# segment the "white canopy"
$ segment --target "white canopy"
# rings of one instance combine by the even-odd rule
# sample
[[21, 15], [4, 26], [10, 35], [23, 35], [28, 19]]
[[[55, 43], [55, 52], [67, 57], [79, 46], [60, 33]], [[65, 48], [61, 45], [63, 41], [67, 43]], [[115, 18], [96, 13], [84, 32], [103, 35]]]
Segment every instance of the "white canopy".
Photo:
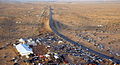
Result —
[[17, 52], [18, 51], [21, 55], [22, 56], [26, 56], [30, 54], [31, 53], [33, 53], [32, 48], [31, 48], [26, 44], [20, 44], [16, 45]]

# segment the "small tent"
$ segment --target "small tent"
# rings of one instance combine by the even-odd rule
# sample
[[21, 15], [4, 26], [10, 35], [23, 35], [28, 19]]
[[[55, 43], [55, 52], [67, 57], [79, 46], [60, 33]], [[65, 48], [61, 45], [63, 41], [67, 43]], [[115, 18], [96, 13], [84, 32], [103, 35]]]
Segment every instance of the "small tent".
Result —
[[32, 48], [28, 47], [30, 46], [26, 44], [19, 44], [15, 46], [17, 50], [21, 55], [22, 56], [28, 56], [29, 54], [33, 54]]

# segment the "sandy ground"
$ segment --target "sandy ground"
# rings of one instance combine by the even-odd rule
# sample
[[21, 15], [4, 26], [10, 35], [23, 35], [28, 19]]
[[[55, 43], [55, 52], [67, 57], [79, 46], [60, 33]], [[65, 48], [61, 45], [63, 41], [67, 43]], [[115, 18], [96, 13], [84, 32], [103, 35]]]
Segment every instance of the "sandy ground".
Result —
[[[13, 44], [17, 39], [22, 38], [33, 37], [39, 35], [40, 30], [42, 29], [41, 26], [42, 26], [40, 18], [42, 10], [44, 7], [45, 6], [44, 3], [39, 4], [41, 3], [0, 3], [0, 47], [2, 47], [6, 45], [7, 45], [7, 43]], [[13, 49], [11, 45], [2, 50], [0, 50], [0, 64], [4, 65], [8, 65], [8, 64], [12, 65], [14, 63], [10, 62], [11, 59], [17, 55], [18, 54], [14, 52], [16, 52], [14, 47]], [[7, 56], [9, 57], [6, 57]]]

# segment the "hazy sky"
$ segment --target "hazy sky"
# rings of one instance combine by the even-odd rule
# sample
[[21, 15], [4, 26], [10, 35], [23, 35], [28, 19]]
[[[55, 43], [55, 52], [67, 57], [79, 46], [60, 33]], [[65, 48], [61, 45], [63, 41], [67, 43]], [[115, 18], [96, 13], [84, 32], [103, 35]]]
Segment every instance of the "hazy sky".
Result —
[[120, 1], [120, 0], [0, 0], [1, 1]]

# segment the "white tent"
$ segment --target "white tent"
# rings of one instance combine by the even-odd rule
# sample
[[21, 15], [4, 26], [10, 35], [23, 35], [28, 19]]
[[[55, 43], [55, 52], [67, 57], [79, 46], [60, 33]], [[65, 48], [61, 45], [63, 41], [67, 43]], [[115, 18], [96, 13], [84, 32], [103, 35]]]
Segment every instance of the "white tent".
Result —
[[19, 44], [15, 46], [17, 50], [21, 55], [22, 56], [28, 56], [29, 54], [33, 54], [32, 48], [31, 48], [26, 44]]
[[28, 40], [24, 38], [20, 38], [19, 41], [21, 43], [26, 43], [26, 40]]

